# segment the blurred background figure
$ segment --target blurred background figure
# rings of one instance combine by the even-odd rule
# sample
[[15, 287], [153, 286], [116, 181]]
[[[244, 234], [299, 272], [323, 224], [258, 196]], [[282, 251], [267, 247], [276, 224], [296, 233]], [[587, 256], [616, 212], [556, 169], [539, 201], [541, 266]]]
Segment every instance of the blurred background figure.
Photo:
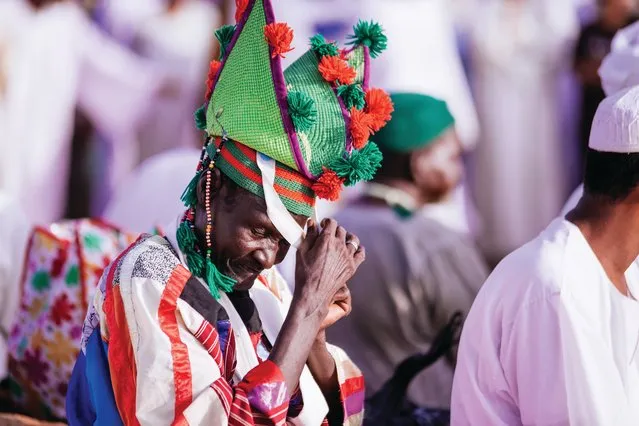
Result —
[[23, 258], [31, 228], [30, 224], [20, 206], [5, 193], [0, 190], [0, 383], [8, 376], [8, 351], [7, 342], [17, 310], [20, 290], [19, 285], [20, 276], [22, 269]]
[[176, 80], [180, 80], [180, 92], [173, 97], [160, 99], [153, 103], [139, 133], [139, 163], [152, 156], [174, 148], [200, 146], [199, 133], [193, 124], [193, 112], [202, 104], [205, 91], [205, 78], [210, 60], [218, 54], [217, 45], [214, 41], [213, 33], [221, 24], [221, 17], [217, 7], [209, 0], [165, 0], [165, 9], [142, 22], [134, 40], [134, 49], [143, 57], [160, 66]]
[[[639, 21], [617, 32], [611, 43], [611, 50], [602, 61], [601, 65], [598, 70], [597, 75], [601, 82], [602, 89], [606, 96], [610, 96], [624, 89], [639, 85]], [[560, 214], [563, 217], [575, 207], [583, 194], [583, 184], [580, 184], [571, 195], [565, 204]]]
[[185, 209], [184, 203], [180, 199], [182, 193], [192, 178], [194, 173], [193, 164], [197, 164], [202, 150], [195, 148], [182, 148], [167, 151], [149, 158], [141, 164], [128, 176], [121, 182], [115, 190], [107, 206], [103, 217], [110, 223], [132, 232], [147, 233], [154, 229], [161, 231], [162, 227], [174, 221]]
[[598, 71], [604, 58], [610, 51], [613, 38], [617, 31], [633, 22], [637, 19], [635, 0], [597, 0], [598, 9], [595, 20], [582, 28], [575, 50], [574, 65], [581, 87], [582, 101], [581, 105], [579, 131], [580, 147], [579, 151], [582, 156], [588, 145], [591, 125], [598, 105], [605, 97]]
[[475, 195], [484, 224], [481, 243], [491, 260], [496, 261], [541, 231], [558, 212], [568, 191], [560, 153], [562, 145], [557, 104], [558, 77], [562, 67], [568, 64], [567, 58], [578, 30], [577, 14], [573, 4], [565, 0], [490, 0], [477, 9], [471, 36], [474, 89], [482, 133], [476, 152], [474, 176]]
[[[278, 0], [278, 15], [294, 29], [298, 45], [318, 32], [328, 39], [343, 42], [359, 15], [363, 19], [372, 19], [381, 23], [389, 40], [388, 47], [383, 56], [374, 62], [371, 85], [390, 91], [407, 91], [434, 95], [446, 101], [455, 116], [460, 139], [464, 153], [470, 155], [477, 141], [478, 133], [478, 120], [456, 41], [452, 3], [446, 0], [404, 0], [400, 2], [391, 0]], [[476, 209], [466, 188], [464, 177], [450, 196], [431, 207], [427, 212], [436, 220], [442, 220], [449, 226], [472, 237], [477, 236], [480, 224]], [[330, 203], [319, 200], [318, 213], [320, 218], [333, 215], [349, 200], [358, 196], [362, 187], [349, 188], [336, 203]], [[278, 267], [289, 283], [294, 283], [294, 249]], [[287, 55], [284, 63], [292, 63], [304, 50], [301, 45]], [[231, 10], [233, 1], [226, 0]]]
[[0, 169], [0, 187], [18, 201], [31, 221], [46, 224], [63, 217], [67, 196], [71, 143], [76, 104], [97, 128], [109, 135], [114, 143], [113, 151], [127, 148], [116, 145], [135, 127], [147, 110], [150, 103], [163, 87], [165, 77], [147, 63], [143, 62], [108, 38], [92, 24], [80, 6], [72, 1], [46, 1], [8, 0], [0, 4], [0, 38], [2, 42], [2, 62], [3, 90], [0, 94]]
[[[463, 164], [461, 160], [461, 146], [453, 117], [443, 101], [425, 95], [410, 93], [396, 93], [391, 96], [395, 106], [393, 118], [375, 137], [384, 155], [384, 162], [373, 183], [364, 186], [362, 197], [352, 201], [336, 216], [337, 222], [358, 235], [367, 252], [367, 259], [350, 282], [353, 304], [352, 314], [326, 333], [330, 341], [343, 346], [364, 373], [369, 396], [391, 377], [396, 366], [410, 356], [428, 350], [437, 332], [446, 325], [455, 312], [467, 313], [481, 285], [487, 276], [487, 268], [478, 250], [468, 237], [447, 227], [422, 212], [431, 205], [449, 197], [463, 176]], [[449, 408], [455, 357], [454, 350], [413, 380], [409, 393], [410, 399], [418, 405], [433, 408]]]

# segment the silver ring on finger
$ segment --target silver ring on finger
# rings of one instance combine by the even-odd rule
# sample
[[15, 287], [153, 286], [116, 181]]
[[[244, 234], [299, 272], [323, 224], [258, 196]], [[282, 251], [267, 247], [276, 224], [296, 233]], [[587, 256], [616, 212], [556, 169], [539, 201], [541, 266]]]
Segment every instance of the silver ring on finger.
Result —
[[352, 245], [354, 248], [356, 252], [359, 248], [359, 244], [356, 242], [352, 240], [345, 243], [348, 245]]

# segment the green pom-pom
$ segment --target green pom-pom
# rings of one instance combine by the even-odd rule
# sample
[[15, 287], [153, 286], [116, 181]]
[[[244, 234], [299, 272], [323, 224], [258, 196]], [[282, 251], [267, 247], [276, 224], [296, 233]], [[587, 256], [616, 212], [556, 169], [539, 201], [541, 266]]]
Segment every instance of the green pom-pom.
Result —
[[211, 294], [217, 301], [220, 297], [220, 290], [226, 293], [231, 292], [236, 282], [235, 280], [221, 273], [215, 265], [209, 258], [206, 262], [205, 280], [208, 285]]
[[360, 84], [355, 83], [350, 85], [342, 85], [337, 88], [337, 93], [341, 98], [346, 106], [349, 110], [353, 107], [355, 107], [359, 110], [363, 109], [365, 105], [365, 93], [362, 88]]
[[206, 128], [206, 105], [203, 105], [195, 111], [194, 116], [196, 127], [200, 130], [205, 130]]
[[182, 222], [179, 226], [176, 235], [178, 246], [185, 256], [186, 260], [187, 266], [192, 274], [201, 278], [207, 283], [210, 293], [216, 300], [220, 298], [220, 291], [227, 292], [232, 291], [236, 281], [220, 272], [210, 258], [207, 258], [196, 250], [197, 244], [197, 238], [194, 231], [192, 230], [187, 222]]
[[215, 37], [216, 37], [220, 44], [220, 60], [224, 59], [228, 53], [227, 50], [228, 46], [230, 43], [235, 31], [236, 27], [235, 25], [224, 25], [218, 29], [215, 33]]
[[368, 181], [372, 179], [379, 168], [383, 157], [381, 152], [375, 143], [369, 142], [366, 146], [359, 151], [355, 150], [348, 156], [343, 157], [333, 162], [330, 167], [337, 175], [345, 180], [345, 185], [351, 186], [361, 181]]
[[289, 92], [288, 97], [288, 106], [289, 114], [296, 130], [299, 132], [307, 131], [313, 126], [317, 119], [317, 110], [315, 102], [310, 96], [303, 92]]
[[318, 34], [310, 38], [311, 51], [312, 49], [320, 58], [326, 56], [337, 56], [339, 52], [336, 43], [332, 42], [328, 43], [322, 34]]
[[195, 175], [191, 180], [188, 185], [183, 192], [181, 197], [181, 201], [185, 204], [186, 207], [191, 207], [197, 205], [197, 186], [199, 182], [201, 175], [201, 171], [197, 171]]
[[364, 21], [360, 20], [354, 27], [354, 35], [350, 35], [348, 44], [355, 45], [363, 45], [369, 47], [371, 56], [375, 58], [383, 51], [387, 48], [387, 38], [383, 31], [382, 27], [377, 23], [373, 21]]
[[185, 256], [187, 265], [191, 273], [197, 276], [203, 276], [205, 269], [205, 263], [204, 258], [196, 249], [197, 239], [194, 232], [186, 222], [182, 222], [179, 226], [176, 233], [176, 238], [180, 249]]

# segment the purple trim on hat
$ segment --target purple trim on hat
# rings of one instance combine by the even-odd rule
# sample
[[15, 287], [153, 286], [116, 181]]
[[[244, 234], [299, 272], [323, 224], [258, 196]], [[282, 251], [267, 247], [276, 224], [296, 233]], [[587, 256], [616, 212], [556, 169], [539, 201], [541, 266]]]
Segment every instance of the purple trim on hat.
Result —
[[333, 90], [338, 100], [342, 113], [345, 123], [345, 151], [349, 153], [353, 150], [353, 145], [352, 138], [350, 132], [350, 123], [351, 119], [350, 117], [350, 113], [346, 107], [342, 99], [337, 92], [337, 87], [334, 87]]
[[364, 73], [362, 83], [362, 87], [364, 90], [368, 90], [370, 81], [370, 65], [371, 63], [370, 50], [367, 46], [363, 45], [354, 46], [347, 49], [343, 49], [344, 54], [347, 55], [351, 54], [353, 51], [360, 47], [364, 48]]
[[371, 60], [369, 48], [367, 46], [363, 46], [364, 50], [364, 74], [363, 81], [362, 85], [364, 90], [367, 91], [369, 87], [370, 77], [370, 62]]
[[[271, 70], [277, 99], [280, 109], [284, 128], [288, 136], [291, 149], [298, 169], [302, 175], [311, 180], [315, 180], [318, 178], [313, 175], [307, 167], [304, 160], [294, 126], [288, 111], [288, 93], [280, 59], [277, 55], [273, 58], [272, 51], [272, 46], [269, 47]], [[270, 0], [263, 0], [264, 7], [267, 25], [275, 22], [274, 12]]]
[[221, 75], [223, 71], [228, 58], [242, 31], [254, 7], [256, 0], [250, 0], [240, 20], [237, 24], [232, 38], [229, 44], [226, 49], [226, 57], [221, 61], [221, 65], [214, 80], [212, 88], [211, 99], [209, 99], [209, 103], [213, 96], [213, 93]]

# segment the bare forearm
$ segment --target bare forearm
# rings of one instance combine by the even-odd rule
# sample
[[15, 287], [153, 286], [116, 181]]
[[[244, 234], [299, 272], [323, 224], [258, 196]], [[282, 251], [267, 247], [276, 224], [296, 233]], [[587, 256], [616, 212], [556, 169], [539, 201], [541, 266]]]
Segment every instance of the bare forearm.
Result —
[[320, 320], [313, 316], [309, 317], [304, 315], [302, 310], [292, 307], [287, 316], [276, 341], [270, 354], [269, 359], [275, 363], [280, 369], [285, 379], [289, 397], [297, 386], [302, 371], [306, 363], [308, 358], [320, 325]]
[[342, 424], [344, 415], [340, 395], [340, 389], [335, 362], [332, 356], [326, 346], [325, 336], [322, 331], [314, 342], [308, 358], [308, 366], [314, 378], [321, 390], [329, 406], [329, 422], [331, 425], [338, 424]]

